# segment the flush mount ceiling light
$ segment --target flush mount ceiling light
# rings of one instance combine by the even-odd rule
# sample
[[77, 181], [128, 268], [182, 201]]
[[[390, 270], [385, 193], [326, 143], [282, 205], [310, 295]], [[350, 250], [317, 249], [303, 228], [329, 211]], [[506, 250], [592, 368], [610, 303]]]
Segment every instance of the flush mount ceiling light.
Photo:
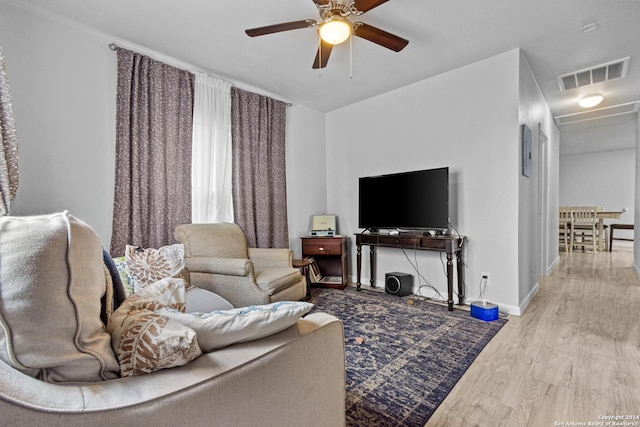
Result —
[[591, 94], [581, 98], [578, 103], [581, 107], [586, 108], [590, 108], [596, 106], [602, 102], [603, 98], [604, 97], [600, 94]]
[[322, 40], [333, 45], [341, 44], [349, 38], [352, 32], [353, 26], [349, 21], [339, 16], [334, 16], [320, 25], [318, 31]]

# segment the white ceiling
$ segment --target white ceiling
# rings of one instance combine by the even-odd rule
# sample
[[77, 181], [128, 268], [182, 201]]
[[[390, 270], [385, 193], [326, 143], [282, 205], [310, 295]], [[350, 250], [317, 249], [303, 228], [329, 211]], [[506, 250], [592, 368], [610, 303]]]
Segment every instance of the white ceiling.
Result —
[[[600, 91], [606, 98], [599, 108], [640, 101], [640, 0], [458, 0], [450, 1], [390, 0], [356, 19], [408, 39], [411, 43], [402, 51], [397, 53], [357, 37], [353, 37], [352, 64], [354, 76], [350, 79], [349, 43], [334, 47], [327, 67], [320, 72], [311, 68], [318, 44], [316, 29], [308, 28], [251, 38], [244, 33], [244, 29], [304, 19], [320, 19], [313, 0], [254, 0], [232, 1], [210, 0], [4, 0], [17, 5], [37, 8], [113, 36], [145, 47], [193, 65], [219, 77], [260, 88], [282, 99], [327, 112], [518, 47], [522, 48], [554, 116], [577, 113], [585, 110], [577, 106], [577, 99], [588, 92]], [[626, 78], [561, 93], [555, 78], [559, 75], [631, 56], [629, 72]], [[582, 28], [593, 21], [600, 26], [594, 32], [583, 33]]]

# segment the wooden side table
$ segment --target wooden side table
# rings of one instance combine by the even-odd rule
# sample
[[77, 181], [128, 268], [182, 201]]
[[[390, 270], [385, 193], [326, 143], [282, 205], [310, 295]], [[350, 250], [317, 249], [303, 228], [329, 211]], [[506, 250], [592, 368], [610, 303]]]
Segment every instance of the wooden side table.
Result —
[[302, 257], [313, 257], [317, 264], [323, 277], [321, 283], [315, 283], [313, 285], [333, 288], [344, 289], [348, 283], [348, 261], [347, 240], [347, 236], [336, 236], [332, 237], [302, 237]]
[[306, 295], [304, 300], [308, 300], [311, 299], [310, 287], [311, 285], [309, 275], [309, 267], [312, 263], [307, 259], [294, 259], [292, 262], [292, 266], [295, 268], [300, 268], [306, 280]]

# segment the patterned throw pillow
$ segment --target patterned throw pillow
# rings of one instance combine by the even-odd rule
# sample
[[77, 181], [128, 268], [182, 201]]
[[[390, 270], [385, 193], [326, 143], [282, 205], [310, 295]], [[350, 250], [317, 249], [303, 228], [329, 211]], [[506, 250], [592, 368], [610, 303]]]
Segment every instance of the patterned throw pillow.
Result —
[[132, 286], [133, 292], [137, 292], [141, 289], [159, 280], [166, 278], [178, 277], [184, 268], [184, 245], [180, 244], [175, 244], [162, 247], [158, 249], [151, 248], [145, 249], [133, 246], [127, 245], [125, 252], [125, 258], [127, 267], [130, 274], [133, 279], [133, 283], [129, 282]]
[[168, 307], [163, 307], [155, 312], [175, 320], [195, 330], [200, 348], [206, 353], [236, 343], [259, 339], [279, 332], [295, 324], [299, 318], [311, 310], [313, 304], [305, 302], [281, 301], [269, 304], [251, 306], [227, 310], [217, 310], [210, 313], [187, 313]]
[[126, 257], [122, 256], [113, 259], [119, 274], [122, 283], [124, 288], [126, 297], [128, 297], [134, 293], [135, 293], [134, 285], [135, 279], [132, 275], [128, 267], [126, 261]]
[[112, 315], [108, 327], [119, 364], [122, 377], [141, 375], [172, 367], [182, 366], [201, 355], [202, 351], [198, 345], [195, 331], [175, 320], [154, 312], [164, 307], [181, 312], [185, 309], [185, 283], [183, 279], [165, 278], [150, 285], [127, 298]]

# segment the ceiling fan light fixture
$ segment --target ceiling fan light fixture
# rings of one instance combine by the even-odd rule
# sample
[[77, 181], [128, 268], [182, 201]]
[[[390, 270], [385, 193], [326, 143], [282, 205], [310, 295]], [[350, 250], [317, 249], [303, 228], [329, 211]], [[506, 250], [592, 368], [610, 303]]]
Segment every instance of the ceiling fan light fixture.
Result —
[[604, 99], [602, 95], [597, 93], [596, 94], [592, 94], [585, 96], [580, 99], [578, 103], [581, 107], [585, 108], [589, 108], [594, 107], [601, 103]]
[[318, 31], [322, 40], [330, 44], [335, 45], [340, 44], [347, 40], [352, 33], [353, 29], [351, 22], [339, 16], [334, 16], [320, 25]]

